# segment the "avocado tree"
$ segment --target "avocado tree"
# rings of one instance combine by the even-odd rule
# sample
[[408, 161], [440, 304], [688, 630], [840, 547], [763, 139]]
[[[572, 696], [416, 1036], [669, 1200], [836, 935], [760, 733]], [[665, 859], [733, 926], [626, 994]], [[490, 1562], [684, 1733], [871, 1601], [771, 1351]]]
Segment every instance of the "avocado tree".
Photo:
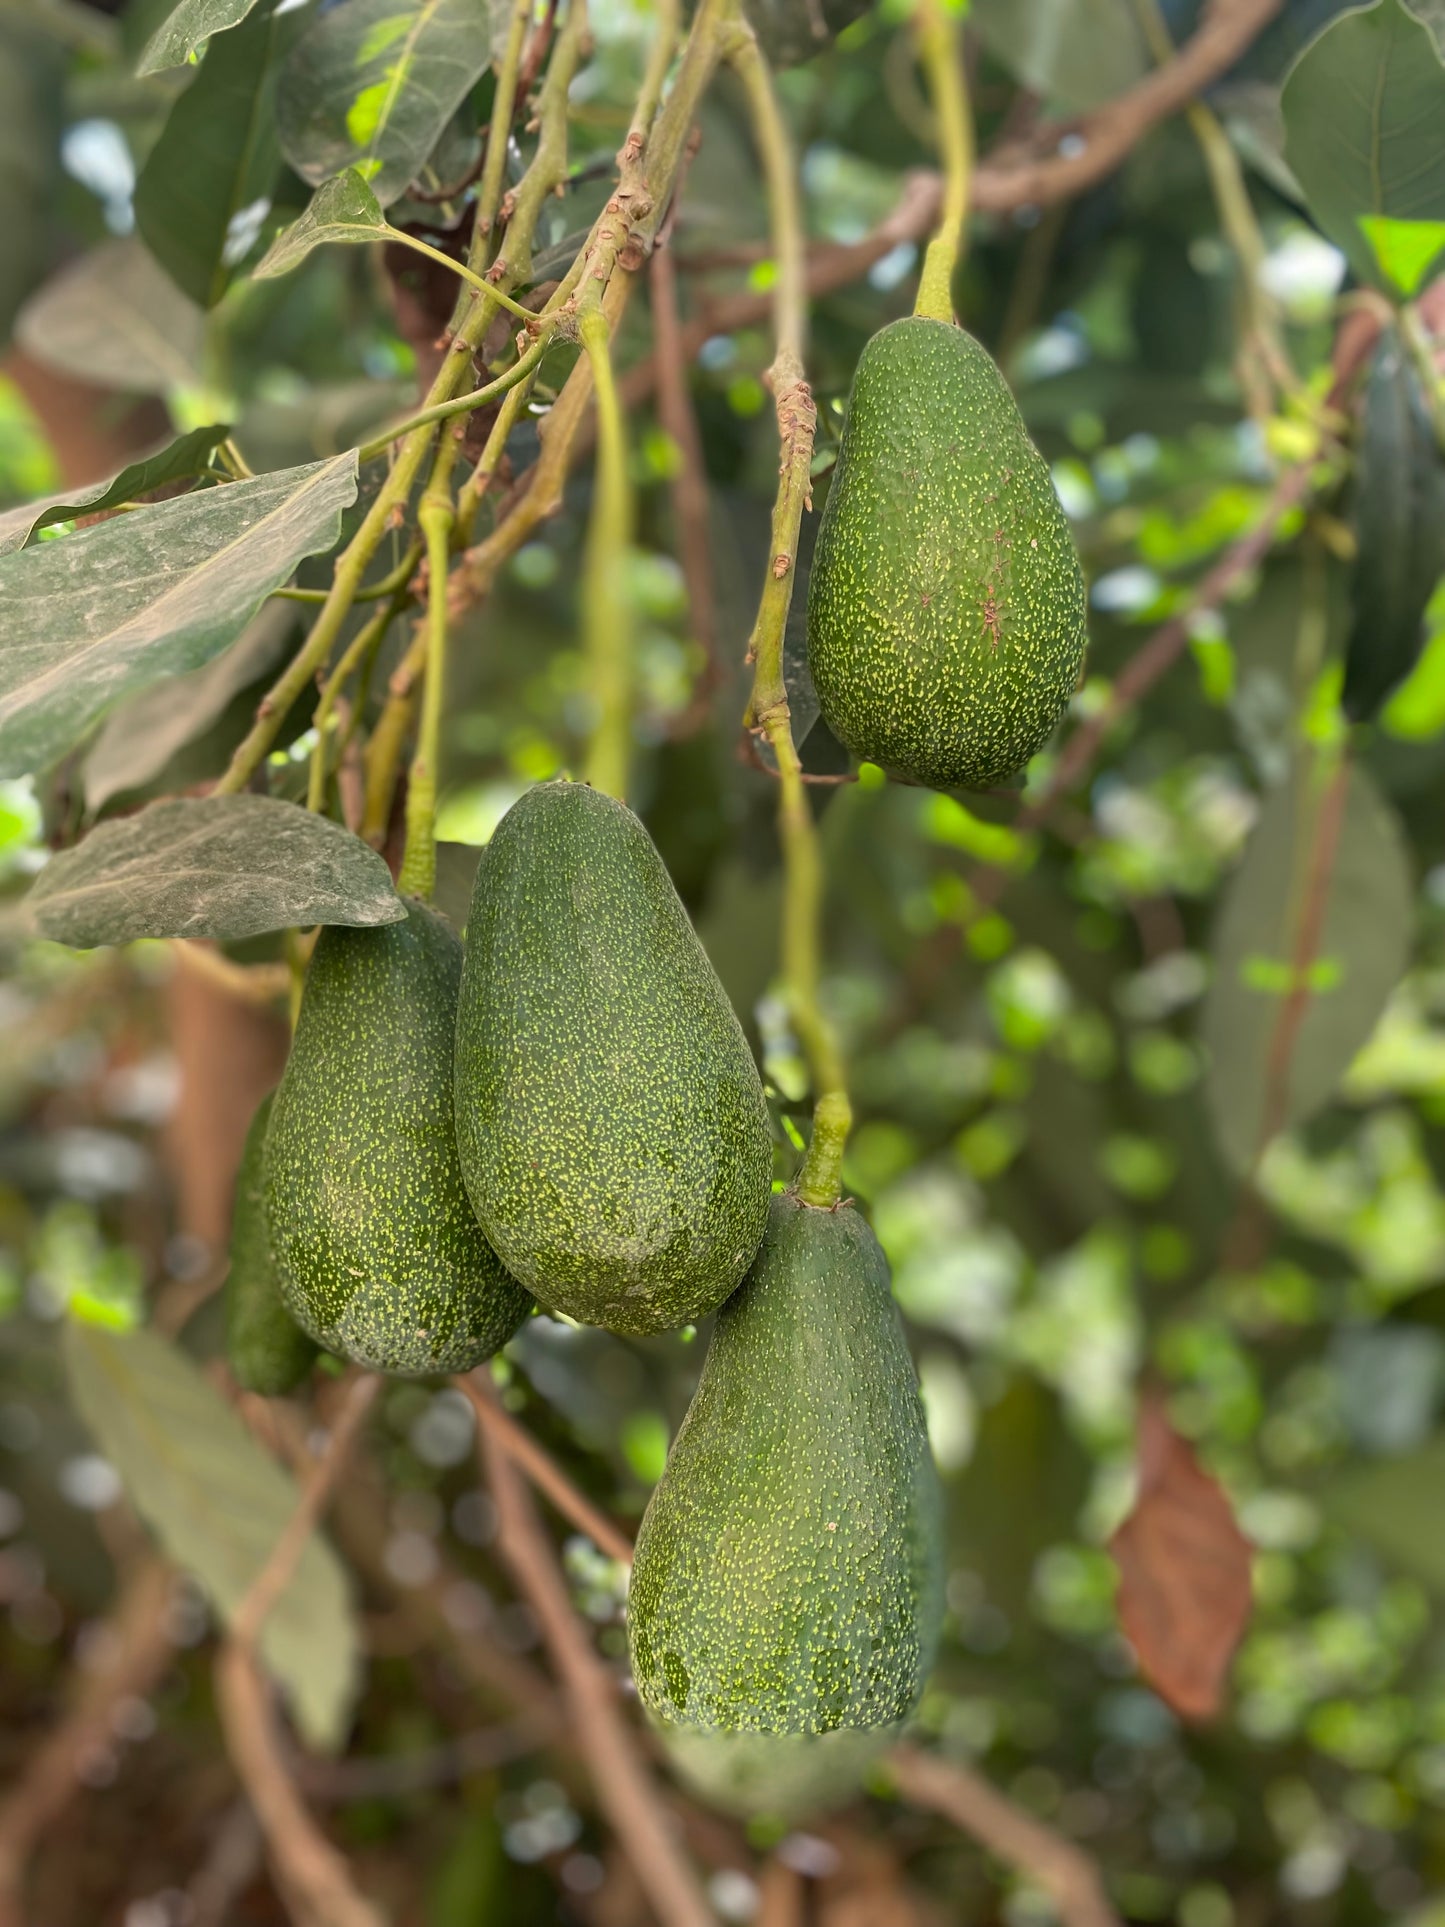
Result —
[[1328, 1923], [1445, 1922], [1445, 989], [1445, 13], [1431, 0], [652, 0], [9, 0], [0, 14], [0, 893], [0, 1605], [7, 1786], [0, 1794], [0, 1927], [527, 1923]]

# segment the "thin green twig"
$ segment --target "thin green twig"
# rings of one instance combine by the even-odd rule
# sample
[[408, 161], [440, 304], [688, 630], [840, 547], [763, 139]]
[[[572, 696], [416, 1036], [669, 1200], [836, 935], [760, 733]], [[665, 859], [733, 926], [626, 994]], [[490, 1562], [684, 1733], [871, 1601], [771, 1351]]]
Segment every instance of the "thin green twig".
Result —
[[765, 739], [775, 758], [779, 783], [779, 830], [785, 864], [780, 967], [789, 1015], [808, 1062], [815, 1098], [812, 1137], [796, 1189], [804, 1202], [824, 1208], [838, 1201], [842, 1159], [852, 1121], [844, 1065], [833, 1029], [822, 1012], [819, 995], [824, 872], [818, 838], [794, 740], [783, 666], [784, 635], [792, 598], [801, 518], [809, 502], [816, 410], [805, 375], [807, 296], [804, 234], [795, 162], [766, 61], [750, 27], [743, 26], [728, 55], [744, 84], [767, 189], [778, 274], [774, 294], [775, 357], [770, 371], [781, 445], [780, 478], [772, 517], [770, 563], [748, 649], [755, 677], [745, 726]]

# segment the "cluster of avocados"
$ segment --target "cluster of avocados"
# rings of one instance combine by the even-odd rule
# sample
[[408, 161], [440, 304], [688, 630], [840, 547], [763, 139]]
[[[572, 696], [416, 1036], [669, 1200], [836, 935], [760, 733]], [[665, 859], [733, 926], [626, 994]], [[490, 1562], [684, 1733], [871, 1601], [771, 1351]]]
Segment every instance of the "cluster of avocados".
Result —
[[[638, 1535], [627, 1616], [636, 1689], [682, 1773], [719, 1805], [792, 1817], [842, 1796], [918, 1703], [941, 1622], [942, 1508], [920, 1401], [882, 1249], [851, 1201], [822, 1210], [773, 1185], [773, 1134], [748, 1042], [646, 829], [623, 803], [562, 778], [536, 785], [509, 810], [480, 861], [464, 942], [428, 905], [408, 899], [405, 920], [380, 930], [324, 929], [315, 947], [285, 1076], [252, 1125], [239, 1182], [228, 1307], [230, 1359], [243, 1387], [279, 1395], [303, 1379], [321, 1348], [390, 1374], [462, 1372], [495, 1353], [536, 1306], [627, 1335], [664, 1332], [718, 1313], [702, 1376]], [[846, 745], [890, 770], [932, 784], [985, 785], [1012, 773], [1042, 744], [1074, 689], [1083, 648], [1083, 590], [1066, 523], [1001, 376], [961, 330], [917, 317], [882, 330], [860, 361], [810, 586], [809, 649], [825, 717]]]

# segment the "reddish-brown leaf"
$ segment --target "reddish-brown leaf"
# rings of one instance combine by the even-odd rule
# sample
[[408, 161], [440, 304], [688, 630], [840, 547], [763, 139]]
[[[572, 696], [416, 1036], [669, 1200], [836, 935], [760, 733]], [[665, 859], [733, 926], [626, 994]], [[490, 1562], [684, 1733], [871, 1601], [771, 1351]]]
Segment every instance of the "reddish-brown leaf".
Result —
[[1247, 1625], [1251, 1609], [1251, 1547], [1237, 1526], [1224, 1490], [1200, 1466], [1190, 1445], [1174, 1431], [1161, 1398], [1148, 1396], [1141, 1406], [1138, 1433], [1139, 1491], [1135, 1507], [1109, 1544], [1120, 1573], [1117, 1609], [1120, 1626], [1136, 1652], [1142, 1672], [1156, 1692], [1185, 1720], [1206, 1720], [1220, 1712], [1230, 1661]]

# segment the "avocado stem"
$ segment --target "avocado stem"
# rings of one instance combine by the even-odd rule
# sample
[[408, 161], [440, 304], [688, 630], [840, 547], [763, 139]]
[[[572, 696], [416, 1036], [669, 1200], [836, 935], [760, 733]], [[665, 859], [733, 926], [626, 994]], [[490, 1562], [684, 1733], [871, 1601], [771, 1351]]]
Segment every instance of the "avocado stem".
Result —
[[793, 735], [783, 663], [783, 642], [796, 579], [795, 562], [803, 513], [811, 504], [811, 470], [817, 414], [805, 369], [807, 307], [804, 233], [794, 158], [767, 62], [753, 30], [734, 0], [734, 35], [726, 56], [743, 81], [766, 184], [777, 276], [774, 293], [775, 356], [769, 371], [781, 446], [780, 475], [771, 524], [770, 561], [748, 650], [755, 677], [744, 725], [772, 748], [779, 780], [779, 832], [785, 861], [780, 968], [790, 1018], [809, 1066], [816, 1102], [813, 1136], [797, 1192], [806, 1202], [828, 1206], [839, 1196], [839, 1169], [851, 1122], [842, 1057], [819, 1002], [821, 916], [824, 886], [821, 852]]
[[449, 479], [456, 452], [451, 436], [444, 434], [438, 448], [430, 480], [419, 505], [418, 520], [425, 543], [428, 569], [428, 593], [425, 631], [427, 648], [421, 719], [409, 775], [406, 802], [406, 841], [397, 884], [403, 893], [429, 901], [435, 885], [437, 780], [449, 629], [448, 584], [451, 538], [455, 514]]
[[919, 0], [913, 19], [918, 51], [934, 106], [946, 184], [939, 226], [927, 249], [913, 314], [947, 322], [955, 320], [951, 281], [964, 249], [973, 155], [973, 137], [970, 107], [963, 74], [961, 13], [947, 0]]
[[627, 572], [633, 513], [624, 420], [612, 365], [607, 318], [601, 304], [599, 283], [589, 280], [579, 306], [578, 333], [590, 365], [596, 398], [597, 432], [596, 482], [584, 558], [582, 587], [584, 654], [594, 715], [584, 777], [596, 789], [625, 801], [631, 754], [632, 657]]

